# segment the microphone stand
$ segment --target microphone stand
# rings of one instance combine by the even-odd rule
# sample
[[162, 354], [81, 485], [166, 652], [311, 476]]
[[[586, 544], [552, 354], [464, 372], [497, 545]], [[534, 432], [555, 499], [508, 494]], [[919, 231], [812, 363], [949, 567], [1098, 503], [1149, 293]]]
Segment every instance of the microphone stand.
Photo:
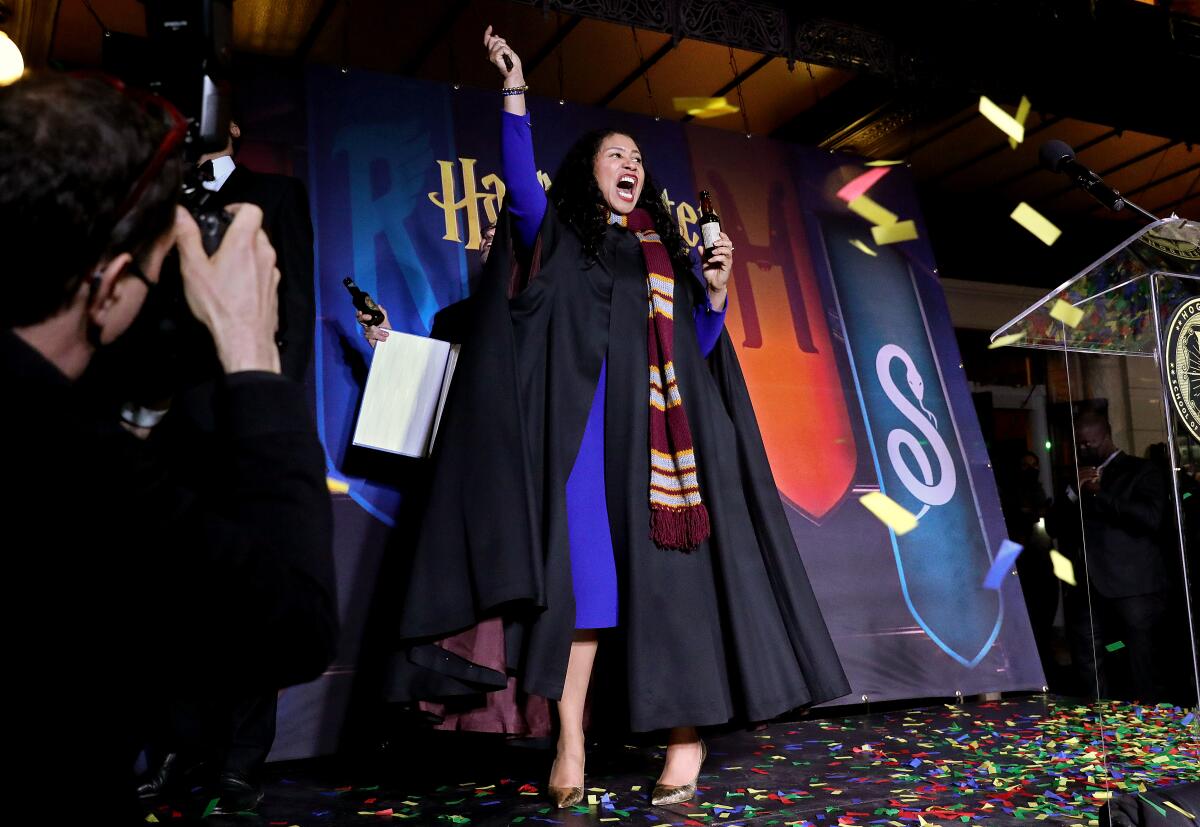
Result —
[[1147, 218], [1152, 222], [1156, 222], [1161, 219], [1134, 202], [1127, 199], [1123, 196], [1121, 196], [1122, 206], [1129, 206]]

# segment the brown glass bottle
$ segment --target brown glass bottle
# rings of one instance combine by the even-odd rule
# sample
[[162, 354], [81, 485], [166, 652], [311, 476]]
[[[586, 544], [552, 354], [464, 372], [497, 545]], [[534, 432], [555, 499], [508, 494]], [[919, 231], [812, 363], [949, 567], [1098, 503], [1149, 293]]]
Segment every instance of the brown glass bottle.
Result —
[[700, 215], [697, 221], [697, 225], [701, 233], [701, 237], [706, 253], [711, 250], [721, 234], [720, 219], [714, 210], [709, 192], [702, 189], [699, 193], [700, 209]]
[[384, 314], [370, 295], [358, 287], [351, 277], [345, 277], [342, 282], [351, 295], [354, 307], [360, 312], [371, 317], [365, 324], [378, 325], [384, 321]]

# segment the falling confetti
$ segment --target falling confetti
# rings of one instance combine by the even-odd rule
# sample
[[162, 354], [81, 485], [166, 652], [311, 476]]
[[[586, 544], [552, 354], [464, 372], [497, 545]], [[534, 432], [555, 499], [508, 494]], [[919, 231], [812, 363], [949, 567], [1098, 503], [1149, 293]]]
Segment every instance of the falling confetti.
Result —
[[916, 229], [915, 222], [911, 220], [907, 220], [889, 225], [872, 227], [872, 235], [877, 245], [886, 245], [906, 241], [914, 240], [919, 237]]
[[1003, 580], [1010, 570], [1023, 549], [1021, 545], [1006, 539], [1002, 541], [1001, 546], [983, 582], [984, 588], [995, 590], [999, 590]]
[[[1023, 128], [1026, 122], [1028, 115], [1031, 110], [1031, 103], [1027, 97], [1022, 96], [1017, 112], [1013, 118]], [[1015, 138], [1010, 136], [1009, 141], [1010, 145], [1013, 149], [1017, 148], [1020, 142]]]
[[870, 492], [860, 497], [860, 502], [880, 520], [899, 536], [905, 534], [916, 528], [918, 524], [917, 518], [882, 492]]
[[1060, 229], [1025, 202], [1021, 202], [1014, 210], [1010, 216], [1015, 221], [1048, 246], [1054, 244], [1061, 235]]
[[1084, 310], [1075, 307], [1062, 299], [1058, 299], [1048, 315], [1062, 322], [1066, 325], [1073, 328], [1078, 326], [1084, 315]]
[[996, 349], [1010, 345], [1022, 340], [1026, 337], [1025, 331], [1020, 331], [1012, 334], [1008, 334], [998, 337], [988, 345], [988, 349]]
[[1056, 550], [1051, 550], [1050, 554], [1054, 575], [1059, 579], [1071, 586], [1077, 585], [1074, 571], [1073, 562]]
[[979, 104], [979, 112], [1004, 133], [1019, 143], [1024, 141], [1024, 126], [1014, 118], [985, 96], [981, 96]]

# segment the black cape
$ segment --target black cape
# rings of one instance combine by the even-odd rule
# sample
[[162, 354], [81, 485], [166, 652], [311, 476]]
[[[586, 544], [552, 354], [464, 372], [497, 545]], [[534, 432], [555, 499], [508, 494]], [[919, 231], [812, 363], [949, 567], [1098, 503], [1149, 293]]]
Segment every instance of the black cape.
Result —
[[[534, 275], [522, 285], [507, 214], [502, 219], [479, 289], [469, 302], [469, 325], [433, 454], [430, 483], [408, 570], [397, 630], [406, 644], [393, 662], [390, 695], [394, 701], [516, 689], [553, 700], [561, 696], [575, 621], [564, 486], [578, 452], [603, 360], [608, 359], [604, 475], [619, 581], [619, 626], [602, 637], [600, 670], [608, 686], [622, 686], [629, 725], [636, 731], [743, 720], [766, 720], [795, 708], [846, 695], [849, 687], [809, 583], [772, 476], [743, 376], [727, 331], [706, 360], [700, 352], [690, 311], [705, 298], [700, 280], [690, 275], [677, 280], [673, 362], [695, 444], [701, 491], [713, 522], [711, 537], [692, 552], [659, 549], [650, 539], [646, 266], [636, 237], [622, 227], [610, 226], [598, 261], [587, 261], [579, 238], [549, 206], [527, 271]], [[445, 637], [503, 622], [503, 651], [466, 655]]]

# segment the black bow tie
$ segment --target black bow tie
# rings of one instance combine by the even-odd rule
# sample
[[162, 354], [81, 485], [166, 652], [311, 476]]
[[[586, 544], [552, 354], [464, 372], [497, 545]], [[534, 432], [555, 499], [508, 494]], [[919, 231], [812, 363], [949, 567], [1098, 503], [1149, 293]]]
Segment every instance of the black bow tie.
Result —
[[212, 160], [208, 160], [199, 165], [200, 177], [202, 181], [211, 182], [215, 180], [215, 174], [213, 162]]

